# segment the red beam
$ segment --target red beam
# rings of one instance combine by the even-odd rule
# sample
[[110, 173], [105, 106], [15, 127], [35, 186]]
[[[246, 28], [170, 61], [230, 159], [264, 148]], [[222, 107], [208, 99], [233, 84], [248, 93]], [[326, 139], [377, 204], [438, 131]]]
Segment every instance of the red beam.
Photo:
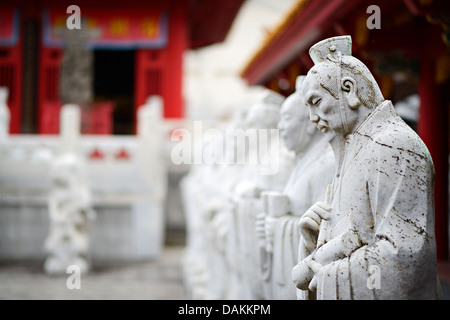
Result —
[[223, 41], [226, 37], [231, 26], [236, 16], [244, 1], [245, 0], [228, 0], [224, 1], [208, 0], [204, 0], [192, 7], [189, 14], [190, 32], [190, 48], [194, 49]]
[[319, 40], [323, 31], [326, 30], [350, 12], [357, 6], [361, 4], [361, 1], [330, 0], [332, 1], [311, 1], [302, 9], [289, 26], [284, 30], [261, 52], [243, 73], [242, 77], [246, 79], [249, 85], [261, 84], [265, 82], [278, 71], [303, 51], [308, 50], [311, 45]]

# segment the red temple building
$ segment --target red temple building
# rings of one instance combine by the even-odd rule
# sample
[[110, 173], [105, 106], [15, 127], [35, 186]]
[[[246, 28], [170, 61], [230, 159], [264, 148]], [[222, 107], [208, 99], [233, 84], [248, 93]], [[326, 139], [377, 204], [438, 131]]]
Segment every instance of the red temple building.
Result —
[[[364, 62], [374, 73], [386, 99], [391, 99], [394, 103], [411, 94], [419, 94], [420, 104], [417, 126], [417, 131], [429, 149], [432, 156], [436, 172], [435, 195], [436, 235], [438, 259], [447, 260], [449, 256], [448, 217], [449, 112], [450, 94], [450, 2], [445, 0], [381, 0], [377, 1], [357, 0], [319, 0], [313, 1], [299, 0], [278, 27], [268, 35], [265, 41], [241, 73], [249, 85], [263, 85], [287, 96], [294, 91], [296, 77], [307, 72], [313, 65], [308, 53], [309, 48], [315, 43], [326, 38], [342, 35], [351, 35], [353, 42], [352, 54]], [[374, 17], [371, 5], [376, 5], [378, 9], [379, 26], [372, 27]]]
[[[94, 101], [90, 107], [82, 110], [82, 133], [104, 133], [131, 134], [135, 132], [137, 108], [145, 103], [146, 99], [153, 94], [164, 97], [164, 118], [182, 118], [184, 114], [182, 87], [183, 52], [223, 41], [234, 19], [244, 0], [217, 1], [213, 0], [150, 0], [116, 1], [100, 0], [96, 1], [78, 0], [77, 5], [89, 31], [95, 34], [88, 42], [87, 46], [94, 51]], [[48, 0], [2, 0], [0, 4], [0, 86], [9, 87], [8, 105], [11, 113], [10, 133], [28, 133], [55, 134], [59, 132], [59, 111], [62, 104], [59, 95], [59, 78], [64, 46], [64, 41], [58, 33], [58, 29], [66, 28], [66, 21], [71, 15], [66, 8], [74, 3], [68, 1]]]

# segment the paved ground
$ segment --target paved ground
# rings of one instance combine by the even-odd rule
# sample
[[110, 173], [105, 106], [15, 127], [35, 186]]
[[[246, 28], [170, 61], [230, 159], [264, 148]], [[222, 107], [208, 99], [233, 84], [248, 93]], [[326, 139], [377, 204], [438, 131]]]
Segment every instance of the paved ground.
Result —
[[[188, 299], [182, 281], [180, 262], [184, 245], [170, 245], [165, 247], [160, 258], [154, 261], [111, 263], [107, 265], [94, 265], [92, 272], [81, 277], [81, 288], [69, 290], [66, 284], [68, 275], [56, 277], [48, 276], [42, 272], [42, 264], [37, 262], [0, 264], [0, 299], [13, 299], [17, 300], [36, 299], [52, 300], [53, 299], [70, 300], [74, 299], [123, 300], [132, 299], [137, 300], [142, 299], [151, 300], [155, 299], [168, 300]], [[446, 263], [439, 268], [443, 294], [442, 298], [450, 301], [450, 264]]]
[[42, 264], [36, 263], [4, 264], [0, 265], [0, 299], [43, 299], [47, 300], [56, 299], [97, 299], [101, 300], [116, 299], [120, 300], [133, 299], [162, 299], [167, 300], [186, 299], [185, 291], [182, 283], [180, 262], [183, 246], [166, 246], [159, 260], [152, 261], [127, 263], [123, 262], [106, 265], [94, 265], [93, 271], [89, 274], [81, 276], [81, 288], [69, 290], [66, 284], [68, 275], [53, 277], [47, 275], [42, 272]]

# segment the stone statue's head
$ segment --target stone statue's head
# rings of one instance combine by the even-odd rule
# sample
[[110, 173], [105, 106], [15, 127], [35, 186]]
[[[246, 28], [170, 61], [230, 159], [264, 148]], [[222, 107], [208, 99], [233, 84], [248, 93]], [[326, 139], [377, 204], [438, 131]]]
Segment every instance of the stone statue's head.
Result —
[[65, 153], [58, 157], [52, 164], [50, 175], [53, 187], [58, 189], [68, 189], [75, 186], [83, 181], [84, 177], [84, 169], [82, 164], [79, 159], [75, 154], [69, 153]]
[[247, 115], [246, 122], [248, 128], [259, 129], [274, 129], [276, 128], [280, 118], [280, 108], [284, 98], [283, 96], [275, 92], [270, 90], [266, 90], [263, 97], [260, 102], [250, 107]]
[[231, 127], [235, 129], [239, 128], [244, 129], [246, 128], [246, 124], [247, 110], [237, 110], [233, 113], [231, 123]]
[[359, 60], [351, 55], [351, 36], [342, 36], [326, 39], [316, 44], [310, 49], [310, 55], [315, 64], [308, 73], [301, 90], [307, 105], [310, 109], [311, 121], [315, 123], [320, 130], [327, 135], [332, 135], [330, 131], [339, 132], [346, 135], [354, 131], [363, 118], [368, 116], [372, 110], [384, 100], [382, 93], [369, 69]]
[[309, 112], [301, 95], [300, 90], [305, 76], [298, 76], [296, 83], [296, 91], [288, 97], [286, 99], [283, 103], [281, 109], [281, 115], [278, 127], [280, 131], [280, 135], [283, 140], [286, 147], [290, 150], [299, 153], [303, 151], [308, 147], [312, 140], [315, 133], [319, 133], [314, 124], [309, 121]]

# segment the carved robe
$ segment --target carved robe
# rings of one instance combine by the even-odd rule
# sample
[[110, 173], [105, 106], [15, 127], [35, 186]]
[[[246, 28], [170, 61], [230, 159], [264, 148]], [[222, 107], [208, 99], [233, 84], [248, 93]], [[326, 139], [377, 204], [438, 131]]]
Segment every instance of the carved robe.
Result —
[[274, 245], [272, 257], [273, 299], [297, 299], [296, 289], [291, 277], [291, 270], [296, 265], [299, 260], [298, 254], [300, 237], [298, 222], [300, 218], [312, 204], [318, 201], [323, 201], [325, 196], [327, 185], [331, 183], [335, 169], [335, 164], [333, 152], [326, 139], [321, 138], [313, 143], [299, 160], [290, 177], [283, 192], [290, 197], [292, 215], [288, 215], [278, 218], [276, 224], [274, 232]]
[[[434, 169], [431, 157], [425, 145], [415, 132], [400, 119], [390, 101], [385, 101], [374, 110], [371, 114], [347, 140], [344, 159], [333, 182], [331, 219], [325, 222], [326, 243], [320, 248], [334, 251], [334, 261], [323, 266], [316, 275], [317, 279], [317, 299], [436, 299], [438, 289], [434, 229]], [[374, 277], [378, 277], [379, 284], [374, 286], [372, 282]]]
[[[257, 236], [255, 229], [256, 217], [262, 210], [262, 201], [259, 195], [251, 197], [242, 197], [236, 202], [235, 219], [235, 228], [238, 232], [236, 243], [240, 269], [242, 276], [239, 282], [241, 294], [240, 299], [272, 299], [271, 292], [270, 274], [267, 274], [267, 270], [263, 270], [271, 267], [267, 260], [271, 255], [264, 252], [258, 252]], [[242, 181], [245, 186], [245, 181], [250, 185], [254, 184], [255, 188], [261, 191], [274, 191], [281, 192], [289, 179], [294, 165], [294, 159], [293, 154], [286, 149], [277, 138], [272, 137], [271, 143], [268, 154], [264, 155], [264, 160], [259, 166], [251, 165], [246, 166], [247, 175], [247, 179]], [[271, 165], [273, 170], [274, 174], [267, 174]], [[255, 271], [259, 265], [261, 273]], [[261, 281], [261, 274], [263, 275], [264, 284]], [[291, 284], [292, 280], [287, 282]], [[298, 229], [296, 225], [294, 229]]]

